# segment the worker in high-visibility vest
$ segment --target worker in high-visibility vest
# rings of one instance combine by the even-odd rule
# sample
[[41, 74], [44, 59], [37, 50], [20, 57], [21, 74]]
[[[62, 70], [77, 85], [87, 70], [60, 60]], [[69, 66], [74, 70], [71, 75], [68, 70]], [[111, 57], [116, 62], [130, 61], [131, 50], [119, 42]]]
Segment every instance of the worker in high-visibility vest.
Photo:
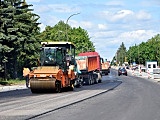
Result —
[[26, 87], [30, 88], [29, 87], [29, 75], [30, 71], [29, 68], [23, 68], [23, 76], [25, 77], [26, 81]]

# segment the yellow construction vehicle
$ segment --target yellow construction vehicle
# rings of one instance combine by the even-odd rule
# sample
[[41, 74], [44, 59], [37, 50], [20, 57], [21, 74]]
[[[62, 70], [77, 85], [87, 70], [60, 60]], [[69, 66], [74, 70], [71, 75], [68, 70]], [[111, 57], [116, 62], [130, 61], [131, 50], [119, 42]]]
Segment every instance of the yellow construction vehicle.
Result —
[[73, 90], [74, 88], [74, 83], [76, 78], [73, 68], [74, 70], [75, 58], [75, 46], [70, 42], [41, 42], [42, 47], [41, 48], [40, 61], [39, 59], [40, 66], [39, 66], [29, 73], [29, 82], [32, 93], [43, 92], [50, 90], [51, 91], [61, 92], [62, 88], [68, 88], [69, 90]]

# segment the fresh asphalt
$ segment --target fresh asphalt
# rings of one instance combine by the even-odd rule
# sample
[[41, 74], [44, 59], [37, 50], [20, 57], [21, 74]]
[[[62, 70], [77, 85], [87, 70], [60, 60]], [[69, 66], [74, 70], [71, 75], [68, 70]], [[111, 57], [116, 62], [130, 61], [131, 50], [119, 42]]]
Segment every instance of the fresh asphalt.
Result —
[[[160, 118], [160, 84], [156, 83], [149, 79], [149, 80], [142, 78], [134, 76], [125, 76], [121, 75], [123, 76], [117, 76], [119, 80], [122, 80], [122, 84], [113, 90], [109, 92], [105, 93], [101, 95], [77, 104], [58, 110], [55, 111], [51, 113], [43, 115], [33, 120], [42, 120], [46, 119], [48, 120], [52, 120], [53, 118], [57, 120], [62, 120], [66, 119], [71, 120], [80, 120], [84, 119], [89, 120], [159, 120]], [[118, 71], [114, 71], [115, 74]]]

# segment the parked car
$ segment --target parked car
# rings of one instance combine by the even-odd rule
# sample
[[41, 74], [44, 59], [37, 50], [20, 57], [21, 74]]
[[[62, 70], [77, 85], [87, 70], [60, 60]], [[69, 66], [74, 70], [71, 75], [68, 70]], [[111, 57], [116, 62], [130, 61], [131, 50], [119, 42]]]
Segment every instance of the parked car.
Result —
[[123, 67], [124, 68], [119, 68], [118, 71], [118, 76], [122, 75], [126, 75], [127, 77], [127, 70]]

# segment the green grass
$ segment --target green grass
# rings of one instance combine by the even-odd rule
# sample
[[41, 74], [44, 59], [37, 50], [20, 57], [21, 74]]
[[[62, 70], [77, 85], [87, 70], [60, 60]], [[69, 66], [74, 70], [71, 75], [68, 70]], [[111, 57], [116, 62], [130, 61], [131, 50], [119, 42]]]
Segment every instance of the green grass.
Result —
[[16, 85], [25, 84], [25, 80], [15, 79], [8, 80], [4, 80], [0, 79], [0, 85]]

